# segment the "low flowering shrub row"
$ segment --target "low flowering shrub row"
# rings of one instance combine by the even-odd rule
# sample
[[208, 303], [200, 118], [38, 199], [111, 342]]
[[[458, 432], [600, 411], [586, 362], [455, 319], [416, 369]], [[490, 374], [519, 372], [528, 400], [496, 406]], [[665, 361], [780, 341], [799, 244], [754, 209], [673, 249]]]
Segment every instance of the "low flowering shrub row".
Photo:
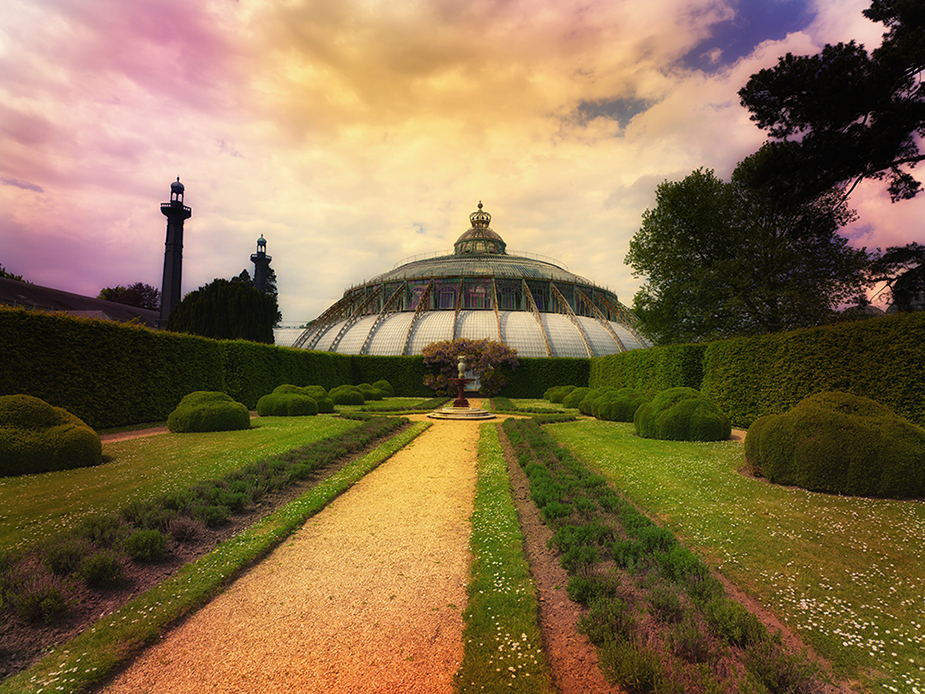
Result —
[[821, 682], [816, 668], [805, 656], [792, 654], [784, 647], [779, 633], [770, 634], [757, 617], [726, 596], [723, 585], [697, 556], [680, 544], [671, 532], [658, 526], [615, 491], [606, 478], [595, 473], [552, 438], [533, 419], [509, 419], [502, 424], [519, 463], [530, 480], [530, 495], [548, 526], [555, 531], [550, 544], [559, 551], [561, 565], [571, 574], [566, 589], [570, 598], [586, 607], [578, 626], [598, 648], [602, 667], [609, 679], [632, 691], [685, 692], [739, 691], [808, 693], [820, 691]]
[[0, 555], [0, 613], [11, 613], [26, 621], [51, 623], [64, 616], [75, 599], [75, 582], [96, 588], [119, 587], [124, 583], [129, 562], [158, 562], [168, 551], [168, 537], [179, 543], [195, 538], [203, 527], [221, 525], [233, 514], [241, 511], [271, 492], [279, 490], [307, 477], [314, 471], [342, 457], [358, 451], [408, 423], [406, 418], [375, 417], [339, 435], [295, 449], [284, 454], [252, 463], [219, 479], [203, 481], [183, 491], [171, 493], [146, 501], [135, 501], [117, 513], [89, 518], [67, 532], [49, 539], [31, 550]]

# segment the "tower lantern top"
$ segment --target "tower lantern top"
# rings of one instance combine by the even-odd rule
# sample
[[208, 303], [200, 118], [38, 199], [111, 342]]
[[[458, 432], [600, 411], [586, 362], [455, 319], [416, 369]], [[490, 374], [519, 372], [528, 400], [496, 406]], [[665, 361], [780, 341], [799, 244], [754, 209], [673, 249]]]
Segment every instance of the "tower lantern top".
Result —
[[177, 177], [177, 180], [171, 184], [171, 202], [182, 202], [184, 194], [185, 187], [180, 181], [179, 177]]
[[265, 239], [261, 233], [260, 237], [257, 241], [257, 253], [266, 253], [266, 245], [267, 243]]

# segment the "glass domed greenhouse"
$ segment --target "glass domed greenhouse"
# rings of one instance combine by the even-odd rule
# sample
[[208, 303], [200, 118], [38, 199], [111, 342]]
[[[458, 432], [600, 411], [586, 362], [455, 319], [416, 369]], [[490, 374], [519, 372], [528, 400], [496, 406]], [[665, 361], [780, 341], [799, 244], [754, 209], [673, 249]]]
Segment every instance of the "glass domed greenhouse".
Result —
[[350, 289], [292, 342], [293, 347], [349, 354], [364, 354], [388, 356], [420, 354], [424, 347], [433, 342], [459, 338], [488, 339], [505, 343], [524, 357], [597, 357], [651, 345], [634, 330], [635, 318], [613, 293], [571, 272], [553, 260], [529, 254], [508, 254], [503, 238], [490, 228], [491, 216], [479, 206], [470, 216], [471, 227], [456, 240], [453, 253], [404, 260], [391, 270]]

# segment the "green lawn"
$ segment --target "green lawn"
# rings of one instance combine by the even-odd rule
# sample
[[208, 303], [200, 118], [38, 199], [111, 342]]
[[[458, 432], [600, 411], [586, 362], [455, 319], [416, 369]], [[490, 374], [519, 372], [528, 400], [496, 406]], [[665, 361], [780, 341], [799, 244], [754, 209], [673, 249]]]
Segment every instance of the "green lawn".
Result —
[[834, 496], [775, 486], [737, 473], [744, 460], [742, 442], [694, 443], [638, 439], [631, 424], [587, 420], [548, 426], [551, 434], [612, 480], [621, 491], [708, 561], [767, 605], [842, 673], [865, 682], [876, 692], [925, 692], [925, 502], [897, 501]]
[[[0, 479], [0, 549], [32, 545], [46, 536], [68, 528], [84, 517], [120, 509], [132, 500], [144, 500], [165, 492], [186, 488], [199, 481], [216, 477], [256, 460], [269, 457], [355, 427], [358, 422], [336, 418], [330, 414], [313, 417], [264, 417], [253, 419], [251, 429], [242, 431], [180, 434], [164, 434], [104, 444], [103, 453], [109, 460], [100, 466], [35, 475]], [[140, 458], [147, 463], [143, 466], [137, 465]]]

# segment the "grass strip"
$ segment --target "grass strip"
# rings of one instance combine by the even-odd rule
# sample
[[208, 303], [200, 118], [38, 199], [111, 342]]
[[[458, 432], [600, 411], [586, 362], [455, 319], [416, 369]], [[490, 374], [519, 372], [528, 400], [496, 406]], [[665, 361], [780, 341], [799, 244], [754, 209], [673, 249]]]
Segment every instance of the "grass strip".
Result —
[[[570, 598], [588, 607], [578, 626], [598, 648], [602, 668], [608, 679], [630, 690], [661, 693], [718, 691], [733, 685], [736, 691], [807, 694], [822, 690], [818, 669], [802, 654], [789, 653], [778, 634], [771, 634], [757, 618], [725, 594], [723, 584], [711, 574], [698, 556], [681, 545], [670, 531], [657, 525], [612, 490], [604, 477], [595, 473], [532, 420], [508, 420], [502, 425], [530, 481], [531, 495], [549, 526], [556, 530], [550, 544], [559, 550], [561, 563], [571, 576], [566, 589]], [[637, 627], [644, 612], [650, 612], [657, 621], [650, 627]], [[602, 571], [598, 568], [604, 561], [613, 561], [622, 571]], [[738, 661], [742, 670], [723, 661], [724, 656]], [[713, 640], [726, 642], [721, 648]]]
[[252, 428], [247, 430], [182, 434], [167, 434], [103, 443], [103, 452], [108, 461], [98, 466], [0, 479], [0, 549], [26, 550], [48, 538], [76, 526], [85, 519], [118, 510], [132, 503], [183, 490], [207, 479], [220, 477], [253, 462], [282, 454], [299, 447], [343, 433], [356, 427], [357, 423], [331, 415], [319, 415], [312, 417], [262, 417], [252, 420]]
[[454, 680], [460, 693], [492, 691], [539, 693], [554, 692], [551, 675], [542, 646], [535, 587], [523, 549], [524, 540], [511, 492], [506, 466], [495, 425], [483, 424], [480, 429], [476, 491], [472, 523], [471, 545], [474, 557], [468, 590], [469, 602], [464, 614], [464, 658]]
[[[546, 401], [528, 401], [522, 400], [515, 404], [508, 398], [501, 396], [497, 396], [491, 399], [491, 410], [497, 412], [513, 412], [529, 414], [565, 414], [565, 411], [561, 408], [548, 407]], [[536, 404], [538, 402], [543, 404]]]
[[706, 443], [660, 441], [635, 437], [632, 424], [586, 421], [549, 428], [555, 438], [591, 462], [632, 500], [655, 516], [712, 565], [762, 601], [845, 676], [858, 679], [866, 692], [925, 692], [925, 543], [925, 503], [919, 500], [895, 500], [831, 495], [776, 485], [738, 473], [745, 460], [741, 441]]
[[428, 428], [431, 423], [414, 423], [409, 429], [393, 437], [365, 456], [353, 462], [287, 505], [239, 534], [220, 544], [208, 555], [183, 567], [179, 572], [99, 621], [86, 631], [69, 642], [56, 648], [34, 666], [2, 683], [0, 692], [84, 692], [102, 681], [161, 634], [170, 624], [204, 604], [238, 573], [268, 553], [334, 499]]

